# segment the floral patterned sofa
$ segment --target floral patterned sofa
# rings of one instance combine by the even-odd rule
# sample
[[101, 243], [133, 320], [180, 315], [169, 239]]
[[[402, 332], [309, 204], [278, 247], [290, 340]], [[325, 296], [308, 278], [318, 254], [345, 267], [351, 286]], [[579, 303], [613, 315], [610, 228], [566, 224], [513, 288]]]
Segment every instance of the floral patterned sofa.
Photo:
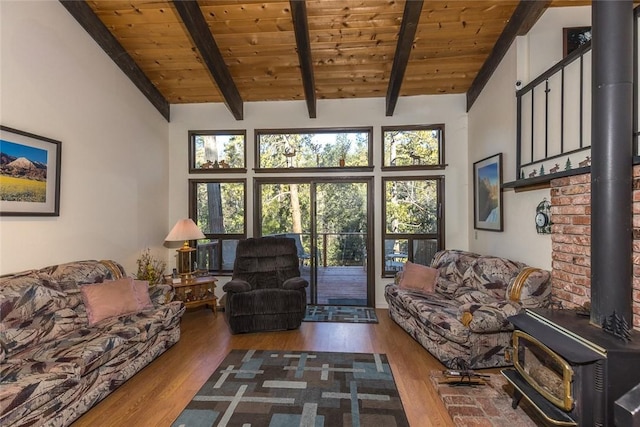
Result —
[[551, 291], [550, 272], [541, 269], [529, 267], [522, 263], [492, 256], [484, 256], [460, 250], [443, 250], [435, 255], [430, 267], [437, 269], [434, 292], [421, 292], [400, 286], [402, 272], [398, 273], [395, 283], [386, 286], [385, 295], [389, 308], [390, 317], [433, 355], [448, 367], [453, 368], [462, 361], [474, 369], [509, 365], [504, 356], [504, 351], [510, 344], [513, 327], [506, 319], [524, 308], [543, 307], [549, 304]]
[[185, 309], [181, 302], [170, 302], [173, 296], [171, 285], [157, 285], [150, 288], [144, 283], [143, 292], [149, 289], [144, 308], [138, 311], [97, 321], [91, 326], [89, 321], [95, 312], [88, 313], [84, 303], [89, 287], [104, 289], [114, 283], [127, 283], [131, 279], [126, 277], [123, 267], [112, 261], [80, 261], [0, 277], [0, 426], [64, 426], [69, 424], [179, 340], [180, 336], [180, 319]]

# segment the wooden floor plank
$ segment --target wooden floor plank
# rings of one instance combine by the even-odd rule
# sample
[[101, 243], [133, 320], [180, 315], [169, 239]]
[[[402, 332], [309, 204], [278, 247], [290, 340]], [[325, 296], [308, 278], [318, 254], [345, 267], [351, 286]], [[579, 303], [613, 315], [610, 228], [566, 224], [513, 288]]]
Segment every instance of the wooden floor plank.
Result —
[[211, 310], [200, 308], [186, 312], [181, 323], [182, 336], [178, 343], [125, 383], [74, 423], [72, 427], [119, 426], [169, 426], [232, 349], [305, 350], [347, 352], [383, 353], [387, 354], [410, 425], [415, 427], [454, 426], [451, 419], [429, 380], [430, 370], [443, 370], [443, 366], [388, 317], [388, 310], [376, 309], [379, 324], [360, 324], [304, 322], [298, 330], [290, 331], [231, 335], [223, 313], [214, 316]]

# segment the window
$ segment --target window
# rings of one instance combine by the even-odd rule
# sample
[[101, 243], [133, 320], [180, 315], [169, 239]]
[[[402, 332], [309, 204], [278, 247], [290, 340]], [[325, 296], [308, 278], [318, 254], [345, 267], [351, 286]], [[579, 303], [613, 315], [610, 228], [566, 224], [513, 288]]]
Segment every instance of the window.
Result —
[[236, 172], [246, 172], [245, 157], [245, 145], [246, 133], [243, 129], [238, 131], [189, 131], [189, 169], [191, 173]]
[[398, 168], [413, 169], [439, 169], [444, 168], [444, 125], [383, 127], [383, 164], [382, 169], [394, 169]]
[[235, 258], [235, 251], [238, 240], [246, 238], [246, 180], [200, 179], [190, 179], [189, 184], [189, 196], [190, 214], [207, 238], [197, 242], [197, 265], [199, 269], [214, 273], [231, 272]]
[[434, 254], [444, 246], [443, 237], [444, 228], [441, 198], [444, 191], [444, 178], [440, 176], [431, 176], [427, 177], [403, 177], [383, 178], [383, 209], [384, 227], [383, 231], [384, 251], [383, 255], [384, 275], [391, 276], [401, 269], [406, 260], [425, 265], [429, 265]]
[[[213, 274], [223, 275], [232, 273], [238, 241], [247, 237], [247, 227], [252, 227], [254, 235], [295, 235], [299, 240], [299, 249], [302, 267], [330, 267], [334, 261], [340, 266], [374, 266], [372, 247], [373, 239], [372, 216], [374, 170], [373, 165], [373, 127], [349, 127], [345, 128], [269, 129], [255, 130], [254, 155], [248, 165], [245, 131], [189, 131], [189, 151], [190, 173], [210, 175], [189, 178], [189, 212], [207, 238], [197, 242], [197, 268]], [[383, 275], [392, 276], [407, 260], [428, 265], [434, 253], [444, 247], [444, 221], [443, 210], [444, 178], [428, 170], [444, 169], [444, 125], [382, 127], [383, 142], [382, 191], [383, 217], [382, 238], [385, 247], [375, 256], [383, 258]], [[248, 168], [258, 173], [279, 175], [263, 179], [254, 178], [253, 199], [256, 211], [251, 215], [246, 213]], [[367, 196], [365, 214], [352, 215], [350, 210], [360, 207], [354, 198], [365, 188]], [[372, 283], [373, 270], [365, 270], [368, 281]], [[355, 176], [343, 176], [345, 171], [360, 173]], [[397, 173], [405, 170], [417, 170], [409, 175]], [[227, 172], [237, 172], [238, 176], [222, 176]], [[302, 171], [305, 175], [287, 176]], [[368, 218], [363, 226], [360, 217]], [[246, 224], [249, 216], [253, 218], [251, 224]], [[351, 200], [346, 208], [344, 201]]]
[[258, 164], [257, 169], [276, 169], [289, 172], [293, 169], [302, 169], [306, 170], [321, 169], [361, 168], [361, 170], [372, 170], [372, 152], [371, 148], [372, 134], [372, 128], [330, 129], [278, 130], [255, 130]]
[[308, 176], [304, 177], [278, 176], [255, 178], [254, 185], [255, 228], [254, 236], [282, 236], [294, 239], [297, 245], [301, 276], [309, 281], [308, 304], [330, 304], [334, 303], [375, 305], [375, 284], [373, 278], [375, 265], [372, 254], [373, 230], [373, 176], [356, 177], [332, 176], [324, 174], [316, 177]]

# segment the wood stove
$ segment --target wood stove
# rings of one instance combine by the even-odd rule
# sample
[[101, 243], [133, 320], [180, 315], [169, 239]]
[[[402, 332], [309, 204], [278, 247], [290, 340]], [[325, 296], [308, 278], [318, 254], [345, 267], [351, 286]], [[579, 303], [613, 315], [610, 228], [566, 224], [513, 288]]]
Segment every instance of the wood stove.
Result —
[[513, 355], [514, 368], [503, 370], [504, 375], [515, 386], [514, 405], [523, 397], [530, 401], [547, 419], [557, 425], [615, 426], [615, 401], [634, 388], [640, 381], [640, 332], [628, 329], [633, 324], [632, 257], [632, 230], [633, 98], [633, 0], [592, 1], [592, 120], [591, 139], [592, 143], [590, 241], [590, 307], [586, 317], [579, 310], [561, 310], [541, 309], [527, 310], [509, 319], [515, 326]]
[[512, 353], [514, 368], [502, 370], [503, 374], [514, 387], [514, 408], [523, 397], [532, 403], [545, 419], [556, 425], [599, 426], [614, 426], [614, 401], [640, 382], [640, 333], [630, 331], [630, 341], [626, 342], [591, 325], [588, 319], [574, 310], [531, 309], [508, 319], [516, 326]]

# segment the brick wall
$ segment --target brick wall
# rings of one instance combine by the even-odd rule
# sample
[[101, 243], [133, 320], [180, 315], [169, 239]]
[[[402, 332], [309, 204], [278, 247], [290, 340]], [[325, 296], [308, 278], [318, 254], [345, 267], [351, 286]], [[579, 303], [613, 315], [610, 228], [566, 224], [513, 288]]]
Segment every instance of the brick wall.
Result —
[[[590, 255], [591, 227], [590, 223], [591, 207], [591, 174], [585, 174], [551, 180], [552, 248], [552, 293], [555, 301], [561, 301], [566, 308], [582, 305], [590, 300], [590, 280], [591, 274]], [[640, 166], [635, 166], [633, 170], [633, 305], [634, 318], [633, 322], [634, 328], [640, 330]]]

